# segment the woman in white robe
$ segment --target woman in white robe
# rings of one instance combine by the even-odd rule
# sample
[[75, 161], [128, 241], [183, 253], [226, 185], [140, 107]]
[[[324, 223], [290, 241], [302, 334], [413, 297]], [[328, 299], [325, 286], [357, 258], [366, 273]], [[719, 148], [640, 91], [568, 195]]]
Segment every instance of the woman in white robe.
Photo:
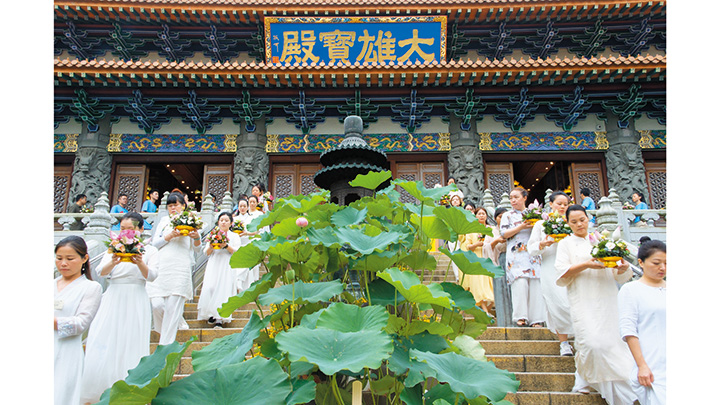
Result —
[[102, 287], [97, 282], [91, 281], [89, 258], [85, 241], [77, 236], [70, 236], [60, 241], [55, 248], [55, 265], [61, 275], [54, 280], [54, 404], [80, 405], [80, 390], [82, 378], [84, 354], [82, 344], [82, 334], [89, 327], [100, 305], [102, 294]]
[[592, 244], [589, 239], [588, 229], [590, 222], [584, 208], [579, 205], [573, 205], [568, 208], [566, 216], [573, 233], [558, 243], [555, 265], [557, 273], [557, 284], [567, 288], [575, 337], [575, 361], [577, 372], [592, 387], [597, 390], [610, 405], [623, 405], [632, 404], [636, 397], [630, 386], [630, 372], [632, 368], [632, 358], [628, 348], [620, 337], [617, 298], [618, 289], [616, 283], [624, 283], [630, 279], [629, 264], [623, 260], [614, 268], [605, 268], [603, 263], [591, 257]]
[[[238, 208], [233, 220], [240, 219], [247, 229], [247, 225], [257, 216], [251, 216], [249, 212], [248, 199], [242, 197], [238, 202]], [[242, 292], [250, 286], [247, 282], [250, 268], [236, 268], [236, 290], [238, 294]], [[250, 236], [257, 233], [251, 233], [247, 231], [240, 233], [240, 247], [244, 246], [250, 243]]]
[[223, 318], [219, 316], [218, 310], [228, 299], [236, 294], [236, 270], [230, 267], [230, 259], [232, 255], [240, 246], [240, 237], [229, 230], [232, 220], [232, 215], [228, 212], [224, 212], [219, 215], [217, 223], [218, 229], [227, 235], [228, 243], [221, 244], [217, 250], [208, 241], [205, 246], [205, 252], [208, 258], [204, 276], [202, 290], [198, 302], [198, 320], [206, 320], [217, 327], [221, 327], [225, 324], [232, 322], [232, 317]]
[[[507, 240], [501, 236], [499, 226], [502, 216], [508, 210], [501, 207], [495, 210], [494, 215], [494, 220], [496, 225], [492, 227], [493, 236], [486, 239], [483, 248], [484, 257], [490, 258], [494, 264], [499, 266], [506, 272], [506, 256]], [[510, 288], [507, 282], [506, 275], [493, 278], [493, 287], [495, 314], [497, 322], [497, 326], [504, 327], [511, 326], [512, 312], [512, 306], [510, 294]]]
[[[239, 282], [238, 290], [243, 291], [247, 289], [254, 282], [260, 279], [259, 273], [260, 263], [252, 268], [238, 276]], [[255, 195], [248, 196], [248, 224], [258, 217], [259, 217], [265, 213], [258, 209], [258, 199]], [[263, 232], [269, 232], [269, 228], [268, 226], [260, 228], [254, 232], [246, 232], [249, 244], [251, 237]]]
[[[106, 252], [99, 265], [99, 277], [106, 278], [108, 287], [103, 295], [102, 301], [95, 318], [88, 332], [81, 397], [81, 403], [85, 404], [98, 402], [103, 392], [117, 381], [125, 379], [129, 371], [137, 366], [141, 358], [149, 355], [151, 316], [150, 302], [145, 289], [146, 280], [151, 281], [157, 277], [157, 249], [152, 246], [145, 246], [145, 253], [132, 258], [132, 262], [121, 262], [119, 256]], [[144, 219], [138, 213], [130, 212], [120, 220], [121, 230], [142, 231]]]
[[153, 238], [152, 245], [158, 249], [158, 276], [154, 281], [146, 284], [146, 289], [151, 300], [154, 327], [160, 334], [159, 344], [166, 345], [175, 341], [177, 332], [183, 316], [185, 301], [193, 299], [192, 271], [195, 260], [193, 255], [200, 250], [201, 240], [198, 230], [193, 230], [185, 237], [171, 225], [171, 216], [180, 214], [186, 207], [186, 203], [182, 194], [173, 192], [168, 195], [167, 204], [169, 216], [163, 217], [158, 225], [158, 230]]
[[666, 246], [663, 242], [643, 237], [638, 253], [638, 261], [643, 270], [643, 275], [641, 279], [623, 285], [618, 295], [618, 301], [620, 316], [620, 331], [632, 354], [635, 361], [630, 384], [637, 395], [641, 405], [666, 405], [666, 280]]

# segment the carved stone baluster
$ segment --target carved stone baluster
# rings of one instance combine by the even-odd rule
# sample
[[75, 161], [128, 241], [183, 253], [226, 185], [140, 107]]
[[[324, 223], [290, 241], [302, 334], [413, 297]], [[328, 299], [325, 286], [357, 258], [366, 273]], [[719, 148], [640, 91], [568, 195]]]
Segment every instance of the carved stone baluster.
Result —
[[543, 210], [548, 212], [550, 211], [549, 207], [550, 203], [550, 197], [553, 192], [553, 190], [551, 189], [547, 189], [545, 195], [544, 202], [545, 200], [544, 207], [546, 208]]
[[171, 192], [165, 191], [160, 201], [158, 208], [158, 218], [160, 218], [165, 215], [166, 215], [168, 211], [167, 208], [167, 200], [170, 193]]
[[503, 193], [501, 197], [501, 200], [498, 206], [504, 208], [508, 209], [508, 210], [512, 209], [512, 206], [510, 202], [509, 195], [508, 193]]
[[232, 195], [230, 191], [226, 191], [224, 194], [222, 201], [220, 205], [220, 210], [222, 211], [226, 211], [231, 212], [233, 207], [233, 200]]
[[600, 208], [596, 211], [596, 219], [597, 229], [600, 231], [606, 230], [611, 231], [617, 227], [618, 223], [618, 214], [616, 210], [612, 207], [612, 201], [607, 197], [603, 196], [600, 200], [598, 204]]
[[214, 204], [212, 196], [208, 193], [204, 198], [201, 205], [201, 213], [205, 214], [208, 213], [213, 213], [214, 211]]
[[117, 220], [110, 215], [109, 212], [110, 206], [108, 200], [107, 192], [103, 191], [95, 204], [93, 212], [84, 231], [84, 238], [87, 240], [92, 239], [101, 241], [105, 241], [109, 236], [109, 231], [111, 227]]
[[494, 213], [496, 209], [494, 201], [494, 198], [490, 190], [491, 189], [485, 189], [482, 200], [482, 205], [486, 210], [488, 214], [489, 217], [494, 218]]

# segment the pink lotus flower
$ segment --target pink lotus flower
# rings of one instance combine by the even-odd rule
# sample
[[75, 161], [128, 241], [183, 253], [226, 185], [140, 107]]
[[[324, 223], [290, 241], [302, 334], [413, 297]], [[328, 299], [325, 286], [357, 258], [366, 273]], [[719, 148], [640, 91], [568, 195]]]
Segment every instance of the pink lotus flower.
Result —
[[534, 209], [539, 207], [540, 205], [537, 199], [536, 199], [532, 202], [534, 203], [529, 204], [527, 208], [529, 210]]
[[545, 221], [549, 220], [550, 217], [547, 212], [546, 214], [544, 211], [541, 216], [544, 221], [545, 219]]
[[596, 230], [594, 233], [590, 233], [588, 236], [588, 238], [590, 242], [593, 246], [598, 244], [602, 237]]

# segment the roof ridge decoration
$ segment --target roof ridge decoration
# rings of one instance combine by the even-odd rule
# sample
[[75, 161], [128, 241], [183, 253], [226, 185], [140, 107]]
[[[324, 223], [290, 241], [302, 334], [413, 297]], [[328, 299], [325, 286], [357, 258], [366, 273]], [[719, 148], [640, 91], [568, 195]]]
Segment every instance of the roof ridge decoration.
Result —
[[471, 128], [471, 120], [481, 121], [483, 118], [483, 113], [486, 109], [488, 104], [480, 102], [481, 98], [480, 96], [474, 97], [474, 89], [468, 88], [465, 93], [465, 95], [457, 98], [455, 103], [445, 105], [446, 111], [453, 114], [460, 119], [460, 128], [464, 131], [469, 131]]

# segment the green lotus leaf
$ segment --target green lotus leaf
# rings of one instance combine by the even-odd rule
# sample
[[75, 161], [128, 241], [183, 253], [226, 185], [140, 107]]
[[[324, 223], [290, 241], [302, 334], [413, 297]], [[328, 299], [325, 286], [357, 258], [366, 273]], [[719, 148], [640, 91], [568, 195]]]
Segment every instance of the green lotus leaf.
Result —
[[423, 270], [434, 271], [437, 266], [437, 261], [434, 256], [429, 253], [425, 250], [420, 251], [414, 251], [403, 257], [399, 262], [405, 264], [412, 269], [417, 270]]
[[317, 367], [314, 364], [302, 361], [292, 362], [290, 365], [290, 375], [291, 379], [296, 380], [300, 376], [304, 376], [310, 374]]
[[397, 378], [393, 376], [387, 375], [378, 380], [370, 380], [371, 389], [374, 395], [386, 395], [390, 393], [396, 394], [404, 389], [404, 384], [396, 379]]
[[309, 283], [298, 281], [294, 283], [274, 288], [263, 294], [258, 297], [258, 301], [261, 305], [280, 304], [284, 301], [293, 302], [312, 302], [327, 301], [331, 298], [343, 292], [344, 284], [339, 280], [334, 280], [329, 282]]
[[254, 237], [251, 243], [261, 250], [266, 252], [267, 250], [276, 245], [281, 244], [287, 241], [287, 239], [283, 237], [279, 237], [269, 232], [264, 232], [259, 234], [260, 238]]
[[404, 296], [391, 284], [381, 278], [377, 278], [368, 284], [369, 294], [369, 301], [374, 305], [380, 305], [382, 306], [399, 304], [403, 303], [405, 300]]
[[249, 321], [243, 328], [241, 332], [214, 339], [209, 345], [204, 347], [200, 350], [195, 350], [192, 354], [192, 365], [195, 372], [218, 368], [229, 365], [243, 362], [248, 351], [252, 348], [254, 340], [259, 337], [261, 329], [268, 325], [269, 319], [261, 319], [254, 310]]
[[327, 195], [322, 193], [318, 194], [312, 194], [308, 196], [298, 200], [285, 200], [288, 207], [295, 211], [296, 214], [302, 214], [306, 213], [310, 211], [319, 204], [323, 203], [328, 201]]
[[316, 253], [312, 244], [308, 243], [302, 239], [297, 239], [295, 240], [289, 240], [271, 247], [268, 249], [267, 253], [271, 255], [277, 255], [282, 259], [292, 263], [307, 262], [313, 254]]
[[[162, 389], [154, 400], [152, 404], [163, 405], [190, 404], [205, 405], [232, 405], [239, 404], [248, 405], [283, 404], [292, 392], [292, 386], [288, 376], [276, 360], [271, 360], [260, 357], [255, 357], [244, 362], [223, 367], [194, 373]], [[262, 387], [262, 389], [248, 389], [248, 387]]]
[[159, 389], [169, 386], [180, 362], [182, 356], [190, 345], [198, 338], [194, 336], [183, 344], [176, 342], [166, 345], [159, 345], [153, 353], [141, 358], [137, 366], [129, 371], [125, 379], [116, 382], [101, 395], [99, 404], [119, 403], [133, 405], [142, 405], [150, 403], [156, 396]]
[[393, 249], [389, 249], [381, 252], [375, 252], [368, 255], [364, 255], [357, 259], [350, 259], [350, 269], [355, 270], [359, 270], [375, 272], [384, 270], [395, 265], [398, 261], [398, 257], [397, 252]]
[[218, 313], [221, 317], [229, 317], [235, 310], [255, 301], [258, 297], [260, 295], [265, 293], [274, 285], [275, 281], [272, 273], [266, 273], [259, 279], [252, 283], [248, 289], [237, 295], [229, 298], [228, 301], [219, 308]]
[[366, 174], [360, 174], [356, 176], [357, 177], [348, 183], [352, 187], [361, 187], [373, 190], [377, 189], [381, 184], [392, 178], [392, 174], [390, 170], [377, 172], [373, 171]]
[[470, 211], [457, 207], [450, 207], [438, 206], [433, 209], [433, 214], [437, 217], [441, 219], [457, 234], [480, 233], [490, 236], [492, 236], [492, 229], [480, 223]]
[[390, 334], [394, 334], [398, 335], [401, 334], [404, 329], [407, 325], [407, 321], [400, 317], [391, 314], [389, 317], [387, 326], [383, 329]]
[[445, 248], [440, 248], [439, 250], [450, 258], [464, 274], [489, 276], [494, 278], [503, 276], [504, 272], [500, 266], [493, 264], [491, 259], [478, 257], [475, 253], [467, 251], [459, 250], [452, 252], [449, 251]]
[[[368, 211], [368, 216], [379, 217], [383, 217], [392, 218], [395, 207], [389, 197], [385, 195], [377, 195], [376, 198], [365, 203], [365, 207]], [[360, 208], [354, 205], [356, 203], [352, 203], [351, 206], [358, 208]]]
[[316, 393], [316, 384], [314, 380], [310, 379], [299, 379], [291, 381], [293, 390], [290, 395], [286, 398], [285, 403], [286, 405], [305, 404], [310, 402], [315, 399]]
[[273, 337], [269, 339], [264, 341], [260, 345], [260, 352], [263, 357], [270, 358], [274, 359], [281, 362], [284, 358], [284, 353], [279, 350], [277, 346], [277, 343]]
[[438, 399], [433, 402], [432, 401], [432, 405], [452, 405], [452, 403], [442, 398]]
[[309, 241], [312, 245], [322, 245], [326, 247], [332, 247], [336, 245], [338, 246], [342, 243], [336, 235], [333, 227], [329, 226], [328, 227], [320, 228], [319, 229], [313, 228], [308, 229], [307, 234]]
[[407, 191], [411, 195], [420, 201], [433, 203], [441, 199], [441, 197], [447, 194], [451, 191], [457, 190], [457, 186], [453, 185], [437, 188], [433, 188], [429, 189], [425, 188], [421, 181], [396, 180], [393, 182]]
[[426, 331], [429, 333], [434, 335], [445, 336], [452, 333], [454, 331], [451, 327], [435, 321], [433, 322], [427, 322], [415, 320], [411, 322], [408, 334], [413, 335]]
[[425, 395], [425, 403], [434, 404], [439, 402], [444, 401], [451, 404], [455, 404], [455, 399], [457, 394], [452, 390], [448, 384], [437, 384], [429, 390]]
[[324, 308], [315, 312], [302, 316], [301, 320], [299, 325], [306, 327], [309, 329], [313, 329], [316, 327], [317, 321], [319, 317], [325, 310], [325, 308]]
[[251, 268], [260, 263], [265, 257], [266, 253], [257, 247], [253, 242], [237, 249], [230, 258], [230, 267], [235, 268]]
[[[432, 215], [425, 215], [421, 218], [417, 213], [410, 216], [410, 221], [418, 231], [422, 230], [423, 235], [428, 238], [447, 240], [451, 240], [452, 235], [446, 224], [440, 219]], [[422, 229], [420, 224], [422, 221]]]
[[361, 229], [344, 227], [337, 229], [335, 233], [340, 241], [347, 244], [356, 251], [362, 254], [370, 254], [376, 250], [385, 250], [389, 244], [395, 243], [405, 235], [395, 232], [381, 232], [376, 234], [375, 227], [367, 226]]
[[421, 283], [418, 275], [410, 271], [402, 271], [396, 268], [391, 268], [377, 274], [378, 277], [385, 280], [392, 285], [410, 302], [419, 303], [434, 304], [445, 308], [452, 309], [451, 296], [443, 290], [439, 284], [434, 283], [427, 285]]
[[291, 361], [306, 361], [317, 365], [321, 371], [327, 375], [331, 375], [343, 370], [347, 370], [357, 373], [367, 367], [373, 369], [381, 366], [382, 361], [390, 357], [393, 349], [392, 339], [385, 333], [378, 330], [364, 330], [357, 332], [341, 332], [329, 329], [309, 329], [302, 326], [298, 326], [277, 334], [276, 339], [279, 349], [287, 352]]
[[460, 350], [460, 354], [466, 357], [481, 361], [488, 361], [485, 355], [485, 351], [478, 341], [471, 337], [466, 335], [459, 335], [454, 339], [452, 343], [456, 348]]
[[492, 363], [473, 359], [454, 353], [437, 354], [411, 349], [410, 356], [427, 363], [436, 373], [437, 381], [448, 383], [453, 392], [464, 394], [466, 398], [476, 398], [484, 395], [492, 401], [500, 401], [510, 392], [516, 392], [520, 384], [510, 372], [496, 368]]
[[417, 384], [414, 386], [410, 387], [406, 384], [405, 388], [400, 395], [400, 398], [403, 403], [407, 405], [423, 405], [423, 384]]
[[397, 375], [408, 373], [404, 381], [404, 384], [409, 387], [424, 381], [428, 378], [435, 376], [435, 371], [425, 363], [410, 358], [409, 349], [396, 340], [394, 343], [394, 350], [387, 364], [390, 370]]
[[462, 310], [465, 310], [476, 307], [475, 297], [470, 292], [464, 289], [456, 283], [446, 282], [442, 282], [440, 285], [444, 291], [451, 295], [453, 301], [455, 306]]
[[366, 218], [368, 211], [366, 207], [361, 210], [348, 206], [334, 213], [331, 218], [331, 222], [338, 227], [342, 227], [350, 225], [355, 225], [361, 222]]
[[297, 217], [290, 217], [284, 219], [272, 227], [271, 232], [278, 236], [287, 237], [291, 235], [295, 235], [299, 234], [302, 228], [297, 225], [296, 224]]
[[385, 308], [381, 306], [375, 305], [364, 307], [338, 302], [333, 303], [321, 313], [316, 323], [316, 327], [330, 329], [342, 332], [358, 332], [364, 330], [375, 330], [380, 331], [387, 326], [388, 322], [389, 314]]

